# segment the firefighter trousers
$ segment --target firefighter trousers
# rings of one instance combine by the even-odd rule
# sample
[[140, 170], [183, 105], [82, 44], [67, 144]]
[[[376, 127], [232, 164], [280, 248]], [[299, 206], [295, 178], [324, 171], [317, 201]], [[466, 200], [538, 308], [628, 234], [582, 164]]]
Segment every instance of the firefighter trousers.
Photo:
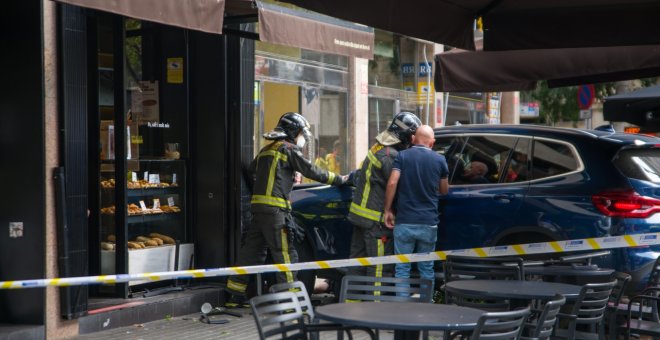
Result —
[[[247, 232], [245, 241], [239, 252], [236, 266], [243, 266], [264, 264], [266, 257], [266, 250], [268, 248], [275, 264], [284, 263], [294, 263], [298, 262], [298, 255], [293, 245], [292, 238], [289, 237], [289, 232], [285, 226], [285, 218], [288, 213], [281, 211], [276, 213], [254, 213], [251, 225]], [[249, 278], [247, 275], [231, 276], [227, 283], [227, 289], [230, 293], [235, 294], [244, 295], [246, 291]], [[277, 272], [277, 282], [292, 282], [296, 280], [296, 272]]]
[[[354, 224], [351, 243], [350, 254], [350, 258], [371, 257], [393, 255], [393, 235], [391, 230], [375, 222], [368, 227], [360, 226]], [[393, 273], [393, 265], [384, 265], [353, 267], [349, 268], [348, 275], [358, 275], [376, 277], [391, 277]]]

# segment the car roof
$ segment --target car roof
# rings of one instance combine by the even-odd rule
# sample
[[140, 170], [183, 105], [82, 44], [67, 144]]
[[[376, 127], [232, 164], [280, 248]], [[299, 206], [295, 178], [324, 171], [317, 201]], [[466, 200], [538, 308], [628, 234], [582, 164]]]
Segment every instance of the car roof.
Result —
[[639, 143], [650, 144], [660, 144], [660, 138], [638, 134], [630, 134], [596, 130], [589, 130], [573, 128], [566, 128], [524, 124], [522, 125], [498, 125], [475, 124], [471, 125], [467, 125], [440, 127], [435, 129], [435, 135], [438, 136], [448, 134], [510, 134], [517, 135], [556, 138], [564, 139], [585, 138], [601, 139], [616, 143], [627, 144]]

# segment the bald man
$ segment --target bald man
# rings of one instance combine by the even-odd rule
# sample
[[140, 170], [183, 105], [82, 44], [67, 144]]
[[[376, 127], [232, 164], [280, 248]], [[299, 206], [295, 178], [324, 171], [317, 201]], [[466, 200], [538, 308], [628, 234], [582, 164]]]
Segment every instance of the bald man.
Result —
[[[412, 139], [412, 147], [399, 153], [393, 164], [393, 168], [386, 187], [384, 212], [386, 227], [393, 229], [394, 239], [394, 254], [424, 253], [434, 251], [437, 238], [437, 226], [439, 222], [438, 211], [438, 203], [440, 196], [448, 193], [448, 167], [445, 158], [431, 149], [435, 142], [433, 129], [429, 126], [423, 124], [417, 130]], [[417, 262], [417, 267], [421, 277], [434, 281], [433, 261], [429, 261]], [[410, 262], [395, 265], [395, 277], [409, 278], [411, 266]], [[397, 196], [396, 209], [392, 206], [395, 195]]]
[[467, 182], [471, 183], [482, 184], [489, 183], [488, 179], [484, 176], [488, 173], [488, 168], [486, 164], [482, 162], [478, 161], [472, 161], [469, 165], [464, 174], [463, 177]]

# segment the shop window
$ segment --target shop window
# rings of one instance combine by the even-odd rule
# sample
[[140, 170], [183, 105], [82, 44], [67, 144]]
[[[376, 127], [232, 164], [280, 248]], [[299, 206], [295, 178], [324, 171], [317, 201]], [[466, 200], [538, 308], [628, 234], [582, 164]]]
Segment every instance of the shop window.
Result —
[[373, 98], [369, 98], [369, 124], [368, 137], [369, 143], [375, 143], [375, 137], [381, 132], [387, 129], [395, 114], [395, 100], [389, 99]]
[[[289, 84], [263, 81], [254, 85], [258, 90], [258, 98], [255, 102], [255, 134], [260, 139], [255, 145], [255, 154], [270, 142], [262, 137], [263, 134], [275, 128], [282, 114], [288, 112], [297, 112], [303, 115], [310, 123], [313, 138], [302, 151], [310, 161], [321, 167], [343, 175], [349, 171], [348, 162], [348, 145], [346, 145], [348, 120], [347, 115], [347, 93], [309, 86], [301, 86]], [[310, 181], [301, 179], [301, 183]]]

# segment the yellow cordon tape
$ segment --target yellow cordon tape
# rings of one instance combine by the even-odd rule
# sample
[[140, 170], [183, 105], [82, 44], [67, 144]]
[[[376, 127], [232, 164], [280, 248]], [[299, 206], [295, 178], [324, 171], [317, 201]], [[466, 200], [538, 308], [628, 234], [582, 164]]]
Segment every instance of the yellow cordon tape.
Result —
[[660, 244], [660, 233], [647, 233], [641, 234], [595, 238], [511, 245], [455, 250], [436, 251], [428, 253], [423, 253], [351, 259], [318, 261], [289, 264], [279, 264], [209, 269], [187, 270], [164, 272], [62, 278], [10, 281], [0, 281], [0, 289], [14, 289], [37, 288], [52, 286], [91, 285], [96, 284], [112, 284], [133, 281], [156, 281], [172, 279], [198, 278], [266, 273], [361, 266], [445, 260], [447, 255], [457, 255], [481, 257], [511, 256], [569, 252], [591, 250], [602, 250], [619, 248], [656, 245]]

